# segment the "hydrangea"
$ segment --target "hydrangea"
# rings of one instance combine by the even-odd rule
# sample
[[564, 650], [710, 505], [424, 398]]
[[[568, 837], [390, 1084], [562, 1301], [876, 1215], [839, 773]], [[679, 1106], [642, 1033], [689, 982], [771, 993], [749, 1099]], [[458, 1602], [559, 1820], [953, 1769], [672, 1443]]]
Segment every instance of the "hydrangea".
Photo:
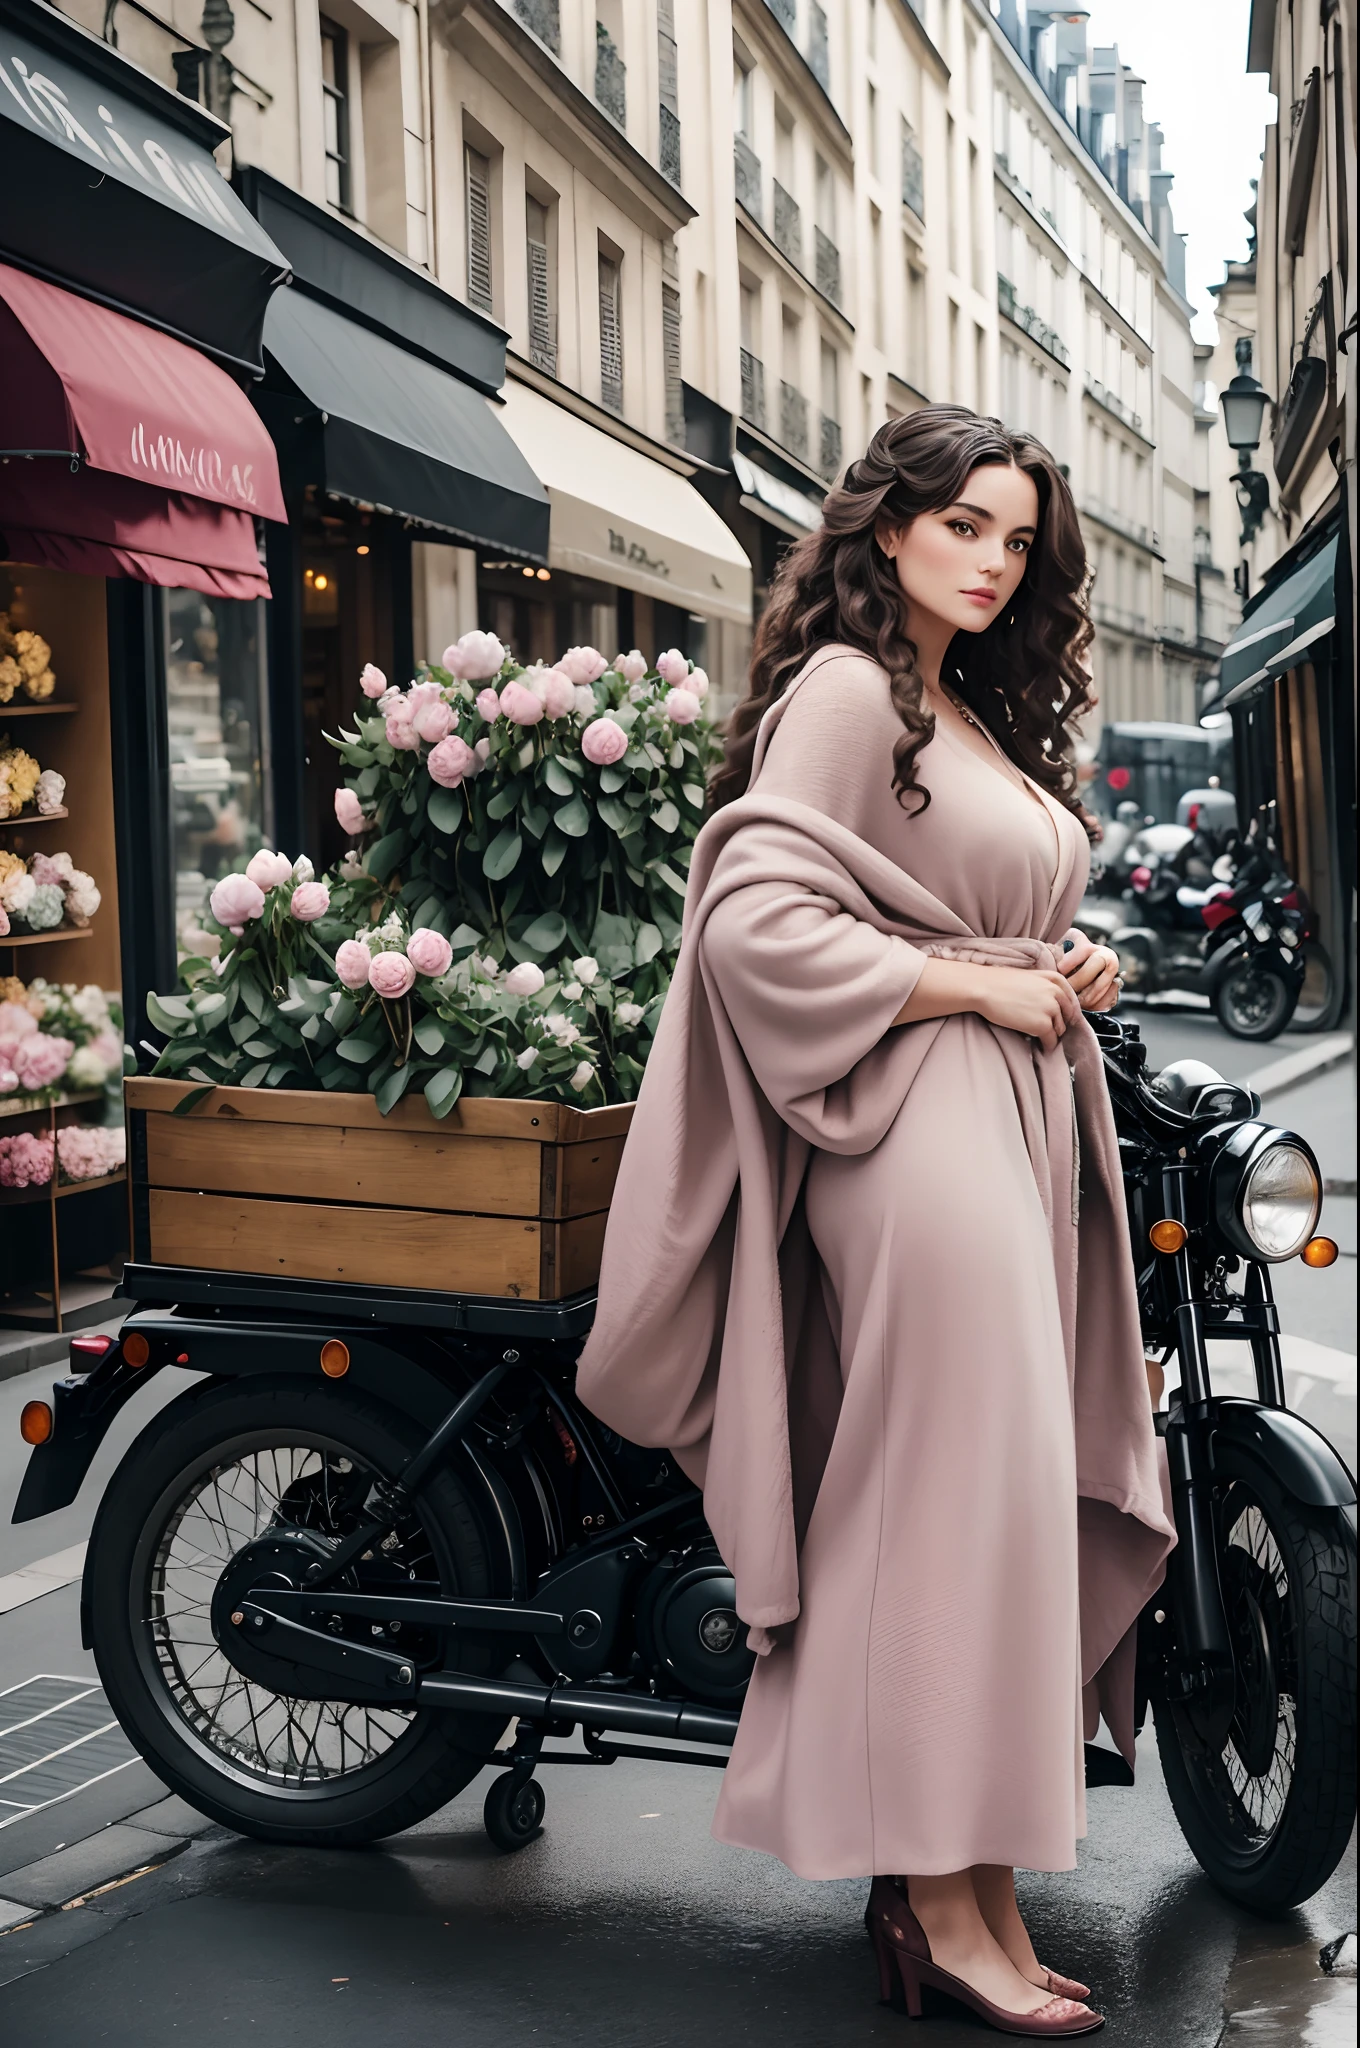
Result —
[[51, 930], [61, 925], [65, 912], [65, 900], [61, 888], [54, 883], [34, 884], [31, 897], [23, 914], [33, 931]]

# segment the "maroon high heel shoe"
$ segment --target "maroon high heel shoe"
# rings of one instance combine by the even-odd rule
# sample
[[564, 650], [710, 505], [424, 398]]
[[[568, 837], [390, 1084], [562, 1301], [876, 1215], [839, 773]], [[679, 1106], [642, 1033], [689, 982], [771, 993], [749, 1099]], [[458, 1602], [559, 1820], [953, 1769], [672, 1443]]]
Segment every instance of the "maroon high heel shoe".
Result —
[[934, 1963], [927, 1938], [906, 1897], [890, 1879], [875, 1879], [870, 1899], [869, 1924], [878, 1963], [882, 2000], [899, 2008], [903, 1998], [908, 2017], [922, 2018], [922, 1989], [926, 1984], [948, 1995], [981, 2017], [995, 2030], [1009, 2035], [1050, 2038], [1079, 2036], [1095, 2032], [1104, 2026], [1104, 2017], [1066, 1996], [1056, 1996], [1032, 2013], [1009, 2012], [992, 2003], [966, 1983]]
[[[873, 1917], [876, 1901], [889, 1902], [889, 1893], [892, 1900], [899, 1900], [905, 1897], [902, 1881], [896, 1877], [874, 1878], [869, 1902], [866, 1906], [864, 1917], [866, 1933], [873, 1939]], [[1047, 1988], [1054, 1996], [1078, 2002], [1088, 1999], [1091, 1994], [1091, 1987], [1041, 1965], [1043, 1969]], [[880, 1893], [880, 1886], [889, 1889]]]

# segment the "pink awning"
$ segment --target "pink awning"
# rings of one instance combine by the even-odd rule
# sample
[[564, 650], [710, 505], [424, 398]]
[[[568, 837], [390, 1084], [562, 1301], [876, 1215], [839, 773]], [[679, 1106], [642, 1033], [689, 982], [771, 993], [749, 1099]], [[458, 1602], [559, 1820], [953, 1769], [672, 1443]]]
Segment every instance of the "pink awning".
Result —
[[223, 370], [188, 346], [122, 315], [0, 263], [0, 451], [10, 451], [0, 470], [0, 549], [15, 559], [233, 596], [269, 595], [255, 539], [255, 516], [286, 520], [273, 442], [245, 395]]

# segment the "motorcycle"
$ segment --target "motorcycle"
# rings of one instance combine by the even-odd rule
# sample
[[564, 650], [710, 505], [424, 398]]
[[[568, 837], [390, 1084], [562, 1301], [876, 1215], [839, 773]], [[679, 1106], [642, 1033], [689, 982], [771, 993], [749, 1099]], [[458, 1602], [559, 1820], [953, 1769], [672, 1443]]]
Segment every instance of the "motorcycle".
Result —
[[1153, 826], [1132, 841], [1124, 860], [1136, 857], [1121, 907], [1084, 900], [1075, 922], [1095, 940], [1116, 949], [1128, 994], [1142, 996], [1171, 990], [1206, 995], [1222, 1027], [1235, 1037], [1265, 1042], [1289, 1026], [1305, 984], [1313, 941], [1311, 913], [1304, 895], [1284, 872], [1268, 839], [1250, 836], [1230, 851], [1220, 851], [1217, 837], [1203, 827]]
[[[701, 1497], [663, 1452], [641, 1449], [601, 1425], [574, 1397], [574, 1366], [596, 1297], [541, 1303], [327, 1285], [133, 1263], [123, 1284], [137, 1304], [116, 1336], [75, 1336], [69, 1374], [23, 1413], [31, 1454], [13, 1517], [22, 1522], [70, 1504], [113, 1417], [157, 1372], [175, 1364], [205, 1375], [147, 1423], [109, 1482], [89, 1540], [80, 1604], [83, 1635], [120, 1724], [163, 1781], [218, 1823], [271, 1843], [359, 1844], [412, 1826], [493, 1766], [484, 1826], [501, 1850], [518, 1850], [542, 1830], [546, 1765], [604, 1768], [628, 1756], [723, 1767], [753, 1663], [731, 1576], [704, 1522]], [[1336, 1247], [1316, 1235], [1322, 1182], [1306, 1141], [1261, 1119], [1256, 1098], [1192, 1061], [1148, 1079], [1136, 1028], [1096, 1017], [1120, 1135], [1146, 1343], [1179, 1360], [1180, 1384], [1156, 1425], [1165, 1438], [1179, 1545], [1139, 1628], [1138, 1721], [1151, 1705], [1168, 1791], [1191, 1850], [1226, 1894], [1261, 1911], [1284, 1911], [1321, 1887], [1345, 1848], [1355, 1804], [1355, 1487], [1332, 1447], [1286, 1406], [1269, 1266], [1292, 1257], [1328, 1264]], [[1214, 1396], [1206, 1346], [1224, 1338], [1251, 1345], [1257, 1398]], [[1088, 1747], [1088, 1783], [1131, 1782], [1118, 1754]]]

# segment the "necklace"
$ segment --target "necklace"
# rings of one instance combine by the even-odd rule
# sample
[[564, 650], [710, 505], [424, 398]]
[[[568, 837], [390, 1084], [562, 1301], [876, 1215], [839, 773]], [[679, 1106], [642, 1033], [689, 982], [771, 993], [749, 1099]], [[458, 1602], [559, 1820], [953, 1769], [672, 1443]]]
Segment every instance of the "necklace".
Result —
[[981, 723], [973, 712], [941, 681], [936, 686], [948, 704], [960, 714], [968, 725], [979, 731], [983, 730]]

